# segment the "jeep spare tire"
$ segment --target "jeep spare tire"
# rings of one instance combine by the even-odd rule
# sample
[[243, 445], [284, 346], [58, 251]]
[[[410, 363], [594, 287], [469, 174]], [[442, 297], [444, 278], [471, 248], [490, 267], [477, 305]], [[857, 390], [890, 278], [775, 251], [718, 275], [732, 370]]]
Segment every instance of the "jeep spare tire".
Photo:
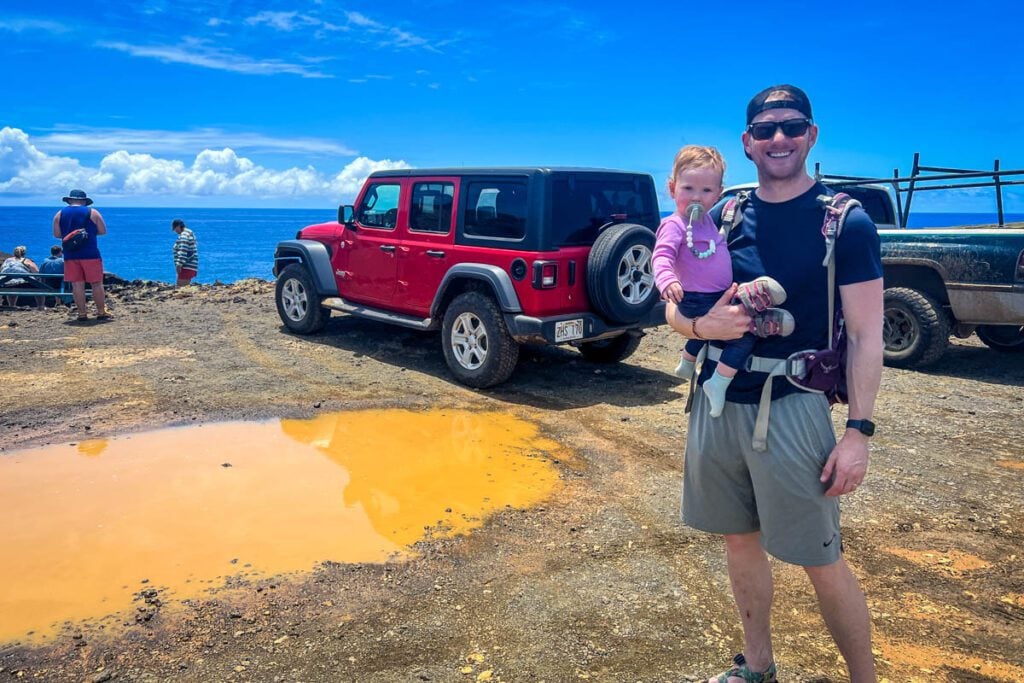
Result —
[[604, 317], [613, 323], [624, 324], [636, 323], [645, 317], [658, 300], [658, 294], [654, 282], [653, 263], [654, 233], [643, 225], [623, 223], [611, 226], [603, 231], [595, 242], [588, 259], [587, 274], [587, 291], [591, 304]]

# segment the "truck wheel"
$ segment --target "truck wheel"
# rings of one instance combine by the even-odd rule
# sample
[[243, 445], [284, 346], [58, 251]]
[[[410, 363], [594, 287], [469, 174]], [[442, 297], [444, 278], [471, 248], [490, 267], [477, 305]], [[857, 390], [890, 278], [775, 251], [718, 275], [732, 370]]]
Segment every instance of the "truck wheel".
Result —
[[330, 315], [329, 311], [322, 308], [311, 276], [306, 268], [299, 264], [289, 264], [281, 273], [277, 280], [275, 292], [276, 305], [281, 320], [289, 330], [299, 334], [313, 334], [323, 329]]
[[980, 340], [989, 347], [1000, 352], [1024, 352], [1024, 326], [1002, 325], [982, 325], [977, 328], [976, 332]]
[[942, 356], [948, 344], [950, 331], [950, 319], [933, 298], [925, 293], [907, 288], [891, 288], [884, 291], [884, 323], [883, 327], [884, 359], [886, 365], [899, 368], [922, 367], [935, 362]]
[[627, 333], [609, 339], [580, 343], [579, 349], [584, 358], [592, 362], [609, 364], [616, 363], [627, 358], [633, 354], [640, 345], [641, 336]]
[[588, 258], [587, 269], [587, 293], [594, 308], [611, 322], [622, 324], [630, 324], [640, 321], [658, 301], [658, 294], [654, 283], [653, 264], [654, 233], [644, 226], [625, 223], [612, 226], [604, 230], [596, 240]]
[[518, 360], [519, 346], [509, 333], [500, 311], [492, 298], [479, 292], [471, 291], [458, 295], [448, 307], [444, 316], [442, 328], [442, 344], [446, 363], [459, 382], [474, 388], [487, 388], [504, 382], [512, 374]]

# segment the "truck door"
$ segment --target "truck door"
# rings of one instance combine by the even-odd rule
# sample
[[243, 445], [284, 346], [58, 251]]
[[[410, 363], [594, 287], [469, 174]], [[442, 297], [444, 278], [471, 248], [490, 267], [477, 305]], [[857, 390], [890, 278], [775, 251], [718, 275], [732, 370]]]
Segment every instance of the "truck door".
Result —
[[349, 251], [348, 266], [342, 277], [341, 294], [343, 298], [362, 303], [390, 304], [395, 291], [396, 281], [399, 236], [397, 232], [401, 192], [401, 181], [397, 179], [383, 179], [367, 186], [355, 208], [355, 230], [346, 230], [344, 247]]
[[403, 312], [424, 317], [429, 316], [430, 308], [444, 275], [453, 262], [452, 247], [454, 243], [454, 210], [458, 179], [449, 177], [417, 178], [411, 182], [407, 229], [399, 246], [398, 273], [398, 290], [395, 297], [395, 308]]

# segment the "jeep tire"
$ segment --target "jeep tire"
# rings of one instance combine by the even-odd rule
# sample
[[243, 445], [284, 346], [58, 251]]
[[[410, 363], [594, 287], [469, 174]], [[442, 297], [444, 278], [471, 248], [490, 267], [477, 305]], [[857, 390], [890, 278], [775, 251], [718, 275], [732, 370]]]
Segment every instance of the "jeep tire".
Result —
[[654, 233], [643, 225], [624, 223], [611, 226], [603, 231], [593, 245], [587, 264], [587, 291], [591, 304], [604, 317], [615, 324], [632, 324], [642, 320], [659, 299], [654, 281], [653, 264]]
[[282, 321], [290, 331], [300, 334], [311, 334], [321, 331], [331, 314], [321, 306], [311, 275], [304, 265], [294, 263], [285, 267], [277, 279], [275, 294], [277, 310]]
[[949, 341], [950, 321], [948, 316], [931, 296], [920, 291], [908, 288], [889, 288], [884, 291], [883, 356], [886, 365], [902, 368], [922, 367], [937, 361], [944, 353]]
[[641, 335], [626, 333], [615, 337], [591, 342], [584, 342], [579, 345], [579, 349], [584, 358], [592, 362], [609, 364], [616, 363], [632, 355], [640, 345]]
[[497, 385], [507, 380], [514, 370], [518, 360], [519, 346], [510, 335], [500, 310], [492, 298], [478, 291], [469, 291], [458, 295], [446, 309], [442, 327], [442, 344], [444, 356], [449, 369], [460, 383], [476, 388], [485, 388]]

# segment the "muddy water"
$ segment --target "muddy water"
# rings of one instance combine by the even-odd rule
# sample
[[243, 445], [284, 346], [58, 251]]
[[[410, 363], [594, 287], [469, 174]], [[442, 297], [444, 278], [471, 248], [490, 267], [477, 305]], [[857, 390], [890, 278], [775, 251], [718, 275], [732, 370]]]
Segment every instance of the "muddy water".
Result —
[[162, 600], [195, 597], [237, 575], [265, 575], [308, 570], [320, 561], [379, 562], [399, 560], [411, 554], [409, 546], [427, 535], [467, 533], [497, 509], [532, 506], [550, 495], [559, 482], [550, 458], [562, 456], [558, 444], [541, 437], [534, 425], [504, 414], [443, 411], [418, 413], [392, 410], [326, 414], [313, 419], [203, 425], [22, 451], [0, 458], [0, 519], [4, 530], [0, 566], [0, 641], [52, 635], [63, 623], [126, 612], [141, 589], [159, 588]]

